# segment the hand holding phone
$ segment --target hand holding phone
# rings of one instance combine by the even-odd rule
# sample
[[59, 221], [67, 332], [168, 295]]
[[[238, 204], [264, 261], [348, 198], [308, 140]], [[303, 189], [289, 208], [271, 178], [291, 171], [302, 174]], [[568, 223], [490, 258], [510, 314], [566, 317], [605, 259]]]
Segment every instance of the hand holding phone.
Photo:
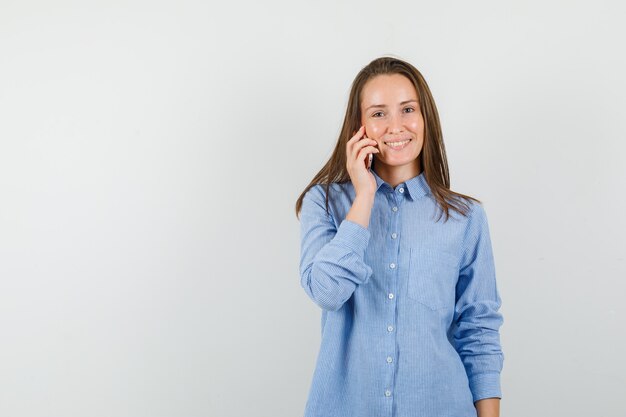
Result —
[[357, 194], [374, 194], [376, 189], [376, 181], [372, 173], [373, 157], [373, 153], [379, 153], [380, 151], [377, 147], [377, 141], [369, 138], [365, 135], [365, 127], [363, 126], [346, 142], [346, 167]]
[[[369, 152], [367, 156], [366, 163], [366, 168], [369, 170], [367, 171], [371, 171], [371, 169], [373, 161], [373, 153], [371, 152]], [[370, 139], [364, 134], [362, 138], [360, 140], [366, 139]], [[373, 146], [375, 146], [374, 144]]]

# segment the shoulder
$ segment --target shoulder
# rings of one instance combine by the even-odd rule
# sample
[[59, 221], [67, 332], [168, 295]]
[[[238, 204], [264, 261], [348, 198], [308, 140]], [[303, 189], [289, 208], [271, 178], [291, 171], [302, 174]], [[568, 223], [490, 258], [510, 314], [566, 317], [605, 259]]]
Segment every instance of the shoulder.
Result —
[[346, 215], [352, 204], [353, 198], [352, 183], [336, 183], [324, 184], [318, 183], [310, 187], [303, 198], [302, 205], [302, 212], [318, 219], [323, 217], [327, 220], [330, 220], [338, 227], [342, 220]]
[[466, 229], [466, 237], [470, 237], [472, 236], [475, 238], [487, 232], [489, 227], [488, 224], [487, 213], [485, 208], [484, 203], [471, 200], [469, 204], [469, 210], [467, 218]]
[[304, 196], [304, 200], [318, 201], [322, 196], [323, 198], [325, 194], [324, 185], [317, 183], [319, 184], [315, 184], [309, 188], [306, 192]]
[[475, 218], [482, 218], [486, 217], [486, 213], [484, 205], [482, 202], [478, 202], [474, 200], [469, 200], [470, 212], [470, 217]]
[[[325, 204], [327, 192], [327, 184], [316, 183], [304, 194], [304, 200], [308, 200], [312, 202], [318, 203], [323, 202]], [[343, 194], [348, 194], [350, 186], [352, 186], [350, 182], [346, 183], [332, 183], [328, 186], [329, 200], [332, 200]]]

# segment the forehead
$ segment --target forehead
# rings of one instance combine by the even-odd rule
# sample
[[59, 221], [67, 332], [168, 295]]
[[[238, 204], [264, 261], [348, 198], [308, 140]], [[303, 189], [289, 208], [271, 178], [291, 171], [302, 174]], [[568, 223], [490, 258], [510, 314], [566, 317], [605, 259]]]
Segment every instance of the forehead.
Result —
[[412, 82], [406, 76], [399, 74], [385, 74], [376, 76], [366, 82], [361, 93], [361, 105], [366, 107], [370, 105], [378, 104], [385, 105], [393, 105], [408, 100], [417, 100], [417, 92]]

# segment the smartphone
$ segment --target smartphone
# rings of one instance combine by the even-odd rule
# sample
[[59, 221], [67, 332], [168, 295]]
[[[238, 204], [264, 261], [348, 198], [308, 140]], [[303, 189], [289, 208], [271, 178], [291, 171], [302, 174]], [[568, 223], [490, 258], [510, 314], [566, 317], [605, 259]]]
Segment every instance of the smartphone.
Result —
[[[373, 160], [373, 153], [369, 153], [366, 162], [366, 168], [369, 170], [367, 171], [371, 171], [372, 164]], [[368, 138], [364, 135], [361, 139], [366, 139]]]

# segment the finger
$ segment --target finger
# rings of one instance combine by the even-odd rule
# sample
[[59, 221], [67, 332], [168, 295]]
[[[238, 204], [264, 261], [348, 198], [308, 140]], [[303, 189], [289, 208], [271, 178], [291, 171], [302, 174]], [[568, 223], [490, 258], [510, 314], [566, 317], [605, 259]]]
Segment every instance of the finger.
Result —
[[373, 139], [366, 138], [362, 138], [362, 139], [358, 141], [353, 145], [352, 150], [353, 155], [356, 156], [356, 155], [360, 149], [366, 146], [377, 146], [378, 142]]
[[362, 124], [357, 131], [353, 132], [353, 136], [355, 136], [359, 133], [362, 133], [364, 131], [364, 127]]
[[347, 143], [349, 144], [353, 143], [362, 137], [364, 133], [364, 126], [361, 126], [353, 135], [348, 141]]
[[347, 141], [346, 146], [346, 153], [348, 157], [348, 158], [353, 159], [355, 158], [357, 149], [354, 149], [354, 145], [359, 142], [362, 138], [365, 132], [364, 126], [361, 126], [353, 136]]
[[359, 157], [359, 152], [363, 149], [369, 149], [369, 153], [373, 149], [375, 149], [377, 154], [380, 150], [376, 147], [378, 142], [372, 139], [362, 139], [352, 146], [352, 151], [350, 156], [353, 160], [358, 159], [363, 159]]
[[359, 151], [357, 159], [363, 161], [364, 161], [367, 156], [370, 152], [375, 154], [380, 152], [378, 149], [372, 146], [366, 146]]

